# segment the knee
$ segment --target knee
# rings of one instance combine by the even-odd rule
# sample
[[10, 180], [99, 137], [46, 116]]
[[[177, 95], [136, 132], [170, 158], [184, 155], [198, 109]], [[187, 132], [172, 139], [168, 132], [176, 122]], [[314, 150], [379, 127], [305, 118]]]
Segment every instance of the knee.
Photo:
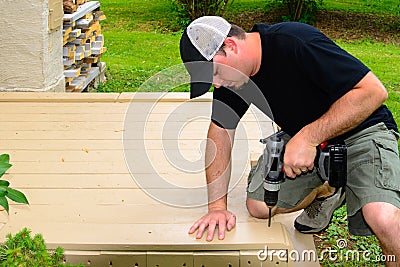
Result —
[[247, 209], [250, 215], [256, 218], [263, 219], [269, 218], [268, 217], [268, 209], [265, 203], [264, 202], [252, 199], [247, 199], [246, 202]]
[[375, 203], [369, 203], [365, 205], [362, 209], [364, 217], [367, 223], [378, 237], [381, 235], [389, 235], [400, 228], [400, 209], [391, 204], [382, 202], [377, 202]]

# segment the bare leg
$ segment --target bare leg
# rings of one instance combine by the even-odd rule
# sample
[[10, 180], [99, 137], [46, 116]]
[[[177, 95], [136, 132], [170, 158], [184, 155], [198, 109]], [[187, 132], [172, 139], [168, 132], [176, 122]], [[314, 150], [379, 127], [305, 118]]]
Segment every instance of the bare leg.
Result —
[[387, 261], [385, 266], [392, 267], [400, 267], [400, 245], [399, 241], [400, 233], [400, 209], [396, 207], [391, 204], [382, 202], [367, 203], [362, 209], [364, 217], [366, 221], [373, 231], [379, 240], [381, 244], [382, 250], [387, 259], [395, 260], [393, 258], [394, 255], [396, 261]]

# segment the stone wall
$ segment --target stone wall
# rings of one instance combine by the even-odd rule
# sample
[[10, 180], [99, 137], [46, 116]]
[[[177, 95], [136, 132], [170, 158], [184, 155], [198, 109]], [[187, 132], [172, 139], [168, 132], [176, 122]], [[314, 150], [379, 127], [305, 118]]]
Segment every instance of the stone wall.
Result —
[[64, 91], [65, 87], [62, 58], [62, 18], [61, 24], [52, 22], [49, 20], [54, 19], [50, 14], [54, 7], [63, 9], [61, 0], [0, 0], [0, 91]]

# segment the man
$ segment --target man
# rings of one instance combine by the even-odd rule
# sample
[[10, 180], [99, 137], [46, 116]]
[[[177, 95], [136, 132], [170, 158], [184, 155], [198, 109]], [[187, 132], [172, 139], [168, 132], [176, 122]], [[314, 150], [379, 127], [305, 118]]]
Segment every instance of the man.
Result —
[[[322, 231], [328, 226], [334, 210], [342, 204], [346, 198], [350, 232], [356, 235], [376, 235], [380, 241], [385, 254], [400, 257], [400, 246], [398, 240], [400, 236], [400, 164], [397, 140], [399, 136], [397, 127], [390, 111], [382, 104], [387, 98], [387, 91], [375, 75], [361, 62], [340, 48], [318, 30], [306, 24], [289, 22], [272, 25], [256, 24], [249, 33], [219, 17], [207, 16], [194, 20], [183, 33], [180, 44], [181, 57], [191, 77], [191, 98], [205, 94], [214, 83], [212, 118], [208, 132], [208, 142], [206, 148], [206, 175], [209, 196], [208, 213], [190, 227], [189, 233], [197, 232], [197, 239], [207, 232], [207, 240], [211, 241], [218, 224], [218, 238], [223, 240], [226, 230], [232, 230], [236, 222], [235, 215], [227, 210], [227, 189], [230, 177], [230, 159], [235, 130], [240, 119], [252, 103], [268, 114], [272, 112], [274, 120], [287, 134], [284, 138], [286, 142], [284, 157], [284, 172], [288, 178], [281, 186], [277, 207], [272, 214], [294, 210], [299, 203], [317, 187], [323, 184], [313, 172], [317, 146], [325, 141], [346, 143], [348, 151], [348, 181], [346, 187], [336, 189], [331, 196], [322, 199], [318, 198], [294, 221], [296, 229], [305, 233], [314, 233]], [[268, 218], [268, 209], [263, 201], [262, 178], [258, 167], [249, 174], [247, 209], [253, 217]]]

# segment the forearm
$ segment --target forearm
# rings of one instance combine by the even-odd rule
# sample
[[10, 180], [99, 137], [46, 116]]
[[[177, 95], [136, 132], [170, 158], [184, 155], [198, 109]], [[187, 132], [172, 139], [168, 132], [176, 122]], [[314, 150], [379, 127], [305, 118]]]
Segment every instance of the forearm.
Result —
[[315, 121], [305, 126], [287, 143], [284, 156], [284, 164], [285, 172], [288, 177], [294, 178], [298, 175], [307, 170], [311, 170], [314, 166], [314, 162], [316, 151], [315, 147], [324, 142], [340, 135], [354, 128], [371, 115], [387, 98], [387, 93], [384, 87], [376, 77], [370, 72], [351, 90], [331, 105], [328, 111]]
[[208, 205], [209, 211], [227, 209], [227, 194], [231, 170], [231, 153], [233, 142], [234, 130], [226, 130], [219, 127], [212, 123], [211, 124], [208, 132], [205, 158], [206, 172], [206, 178], [208, 190]]
[[370, 116], [387, 98], [387, 93], [385, 88], [375, 76], [370, 71], [355, 87], [342, 97], [335, 102], [325, 114], [315, 121], [303, 128], [299, 133], [299, 134], [304, 136], [311, 145], [316, 146], [321, 143], [349, 131], [354, 128]]

